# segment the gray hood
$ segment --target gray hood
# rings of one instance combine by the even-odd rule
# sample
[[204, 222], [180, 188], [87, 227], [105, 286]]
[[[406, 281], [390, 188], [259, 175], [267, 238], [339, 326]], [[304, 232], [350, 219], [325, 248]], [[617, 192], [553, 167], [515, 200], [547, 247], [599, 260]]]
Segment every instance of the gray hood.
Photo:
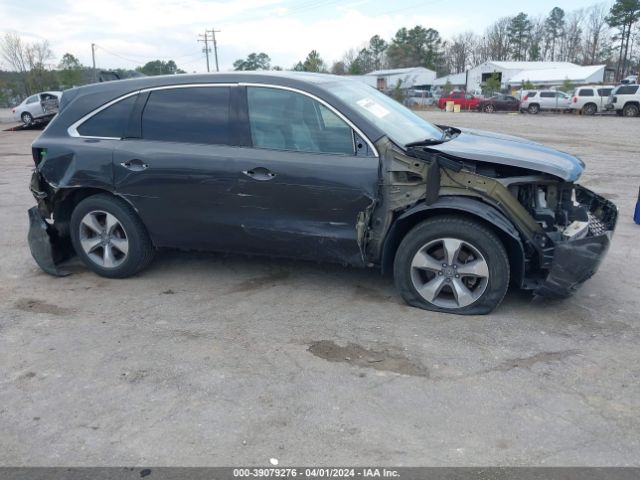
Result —
[[566, 181], [574, 182], [579, 178], [584, 169], [584, 163], [578, 158], [563, 152], [553, 149], [532, 141], [518, 137], [473, 129], [461, 129], [461, 133], [456, 137], [441, 144], [429, 146], [428, 149], [438, 151], [448, 155], [465, 159], [512, 166], [524, 168], [550, 174], [561, 178]]

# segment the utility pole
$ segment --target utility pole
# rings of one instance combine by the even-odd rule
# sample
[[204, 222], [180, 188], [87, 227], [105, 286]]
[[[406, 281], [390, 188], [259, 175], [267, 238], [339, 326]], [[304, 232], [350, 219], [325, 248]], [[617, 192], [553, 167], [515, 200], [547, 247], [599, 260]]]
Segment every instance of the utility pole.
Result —
[[214, 47], [214, 51], [216, 68], [216, 72], [219, 72], [218, 58], [217, 43], [215, 34], [220, 32], [219, 30], [215, 30], [213, 27], [210, 31], [211, 34]]
[[[207, 71], [208, 73], [210, 71], [209, 58], [209, 51], [210, 53], [209, 42], [208, 31], [205, 30], [205, 31], [204, 35], [200, 34], [199, 37], [203, 37], [197, 40], [199, 42], [204, 42], [205, 45], [203, 49], [206, 55], [206, 59]], [[217, 62], [217, 55], [216, 57], [216, 64]]]
[[95, 50], [95, 44], [93, 43], [91, 44], [92, 54], [93, 74], [93, 80], [94, 84], [97, 80], [96, 75]]

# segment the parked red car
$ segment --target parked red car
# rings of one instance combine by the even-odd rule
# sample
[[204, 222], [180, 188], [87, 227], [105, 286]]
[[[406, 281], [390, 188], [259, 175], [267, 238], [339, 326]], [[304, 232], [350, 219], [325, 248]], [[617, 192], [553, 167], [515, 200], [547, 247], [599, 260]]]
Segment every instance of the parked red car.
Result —
[[444, 109], [447, 101], [453, 101], [455, 105], [460, 105], [462, 110], [475, 110], [480, 102], [479, 98], [461, 91], [455, 91], [457, 92], [452, 92], [448, 95], [443, 96], [439, 98], [437, 106], [441, 109]]

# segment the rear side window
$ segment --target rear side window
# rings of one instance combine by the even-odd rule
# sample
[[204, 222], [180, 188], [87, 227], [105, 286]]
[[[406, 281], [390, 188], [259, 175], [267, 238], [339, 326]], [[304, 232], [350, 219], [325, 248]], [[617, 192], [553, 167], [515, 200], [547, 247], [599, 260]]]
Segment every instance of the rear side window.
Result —
[[117, 102], [96, 114], [80, 125], [77, 130], [81, 136], [99, 137], [122, 138], [127, 127], [131, 111], [138, 95], [134, 95]]
[[612, 88], [602, 88], [597, 90], [599, 96], [608, 96], [611, 94]]
[[543, 98], [555, 98], [556, 96], [555, 92], [541, 92], [540, 95]]
[[529, 98], [533, 98], [536, 97], [537, 93], [538, 92], [532, 91], [534, 92], [529, 92], [525, 95], [528, 96]]
[[618, 87], [616, 94], [623, 95], [635, 94], [636, 93], [638, 89], [638, 85], [634, 85], [632, 86], [622, 86]]
[[230, 100], [230, 87], [188, 87], [151, 91], [142, 115], [142, 137], [147, 140], [205, 144], [230, 144], [229, 108]]
[[579, 92], [579, 96], [582, 97], [592, 97], [594, 96], [594, 92], [593, 89], [581, 89]]

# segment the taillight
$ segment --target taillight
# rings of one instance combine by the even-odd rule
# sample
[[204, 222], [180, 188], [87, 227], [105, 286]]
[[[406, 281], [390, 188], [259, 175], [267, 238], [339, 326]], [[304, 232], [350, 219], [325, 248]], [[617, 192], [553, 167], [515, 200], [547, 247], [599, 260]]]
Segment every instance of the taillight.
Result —
[[523, 101], [527, 101], [528, 99], [528, 95], [525, 95], [524, 99], [523, 100]]
[[16, 109], [14, 107], [12, 110], [12, 113], [15, 113]]
[[46, 158], [47, 154], [47, 149], [45, 148], [33, 148], [32, 146], [32, 154], [36, 167]]
[[572, 99], [573, 103], [577, 103], [577, 98], [575, 95]]

